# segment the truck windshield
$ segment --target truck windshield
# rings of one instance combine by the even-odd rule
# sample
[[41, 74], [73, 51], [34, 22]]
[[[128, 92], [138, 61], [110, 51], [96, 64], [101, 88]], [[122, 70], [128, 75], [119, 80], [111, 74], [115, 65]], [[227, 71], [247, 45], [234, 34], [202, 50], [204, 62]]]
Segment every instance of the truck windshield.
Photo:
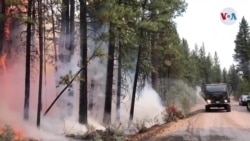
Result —
[[226, 92], [227, 91], [227, 87], [224, 85], [210, 85], [212, 86], [208, 85], [210, 86], [206, 86], [206, 91], [209, 92]]

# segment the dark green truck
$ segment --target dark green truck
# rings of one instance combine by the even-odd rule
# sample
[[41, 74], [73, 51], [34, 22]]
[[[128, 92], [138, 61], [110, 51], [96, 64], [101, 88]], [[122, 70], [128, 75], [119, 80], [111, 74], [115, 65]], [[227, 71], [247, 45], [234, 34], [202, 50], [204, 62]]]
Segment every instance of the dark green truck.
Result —
[[224, 108], [227, 112], [231, 112], [230, 100], [228, 86], [227, 88], [227, 84], [223, 83], [222, 83], [214, 84], [204, 84], [202, 89], [203, 93], [203, 97], [206, 102], [205, 109], [206, 112], [209, 112], [211, 107], [215, 107], [219, 108], [224, 107]]

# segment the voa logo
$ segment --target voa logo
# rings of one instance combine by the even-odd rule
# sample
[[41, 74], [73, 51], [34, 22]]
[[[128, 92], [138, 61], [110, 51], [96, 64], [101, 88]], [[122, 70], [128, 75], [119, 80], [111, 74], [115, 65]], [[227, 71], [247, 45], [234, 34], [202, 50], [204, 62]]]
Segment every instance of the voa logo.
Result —
[[220, 18], [223, 23], [227, 25], [231, 25], [235, 23], [237, 20], [237, 15], [234, 9], [233, 8], [229, 8], [230, 7], [223, 9], [223, 10], [220, 14]]

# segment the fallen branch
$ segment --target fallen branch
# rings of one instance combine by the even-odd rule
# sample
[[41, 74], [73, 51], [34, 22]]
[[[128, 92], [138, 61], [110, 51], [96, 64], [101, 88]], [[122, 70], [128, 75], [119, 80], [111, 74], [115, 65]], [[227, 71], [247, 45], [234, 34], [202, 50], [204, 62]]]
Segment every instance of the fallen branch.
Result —
[[50, 110], [55, 103], [64, 92], [73, 82], [77, 77], [80, 73], [86, 66], [87, 65], [88, 65], [93, 58], [98, 56], [101, 55], [97, 53], [99, 52], [94, 52], [87, 62], [87, 63], [85, 66], [81, 66], [81, 67], [77, 73], [76, 73], [72, 79], [66, 86], [57, 96], [45, 112], [43, 116], [45, 116]]

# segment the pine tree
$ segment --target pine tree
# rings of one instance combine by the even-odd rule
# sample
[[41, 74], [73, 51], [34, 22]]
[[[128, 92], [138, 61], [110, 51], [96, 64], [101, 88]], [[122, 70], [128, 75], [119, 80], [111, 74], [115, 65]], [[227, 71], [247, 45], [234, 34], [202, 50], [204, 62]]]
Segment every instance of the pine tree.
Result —
[[246, 80], [250, 81], [250, 40], [249, 27], [248, 23], [244, 17], [243, 17], [240, 23], [239, 30], [239, 31], [236, 37], [235, 43], [235, 47], [234, 52], [235, 50], [234, 59], [238, 64], [238, 66], [239, 70], [243, 72], [243, 78], [248, 79]]
[[220, 65], [219, 58], [217, 54], [217, 52], [214, 53], [214, 57], [213, 60], [214, 58], [213, 64], [214, 62], [213, 66], [212, 70], [213, 68], [213, 82], [220, 83], [221, 81], [221, 77], [222, 79], [221, 74], [221, 70]]
[[[132, 101], [130, 113], [130, 120], [134, 119], [133, 118], [134, 98], [135, 97], [136, 89], [143, 87], [146, 79], [151, 75], [152, 86], [159, 94], [162, 90], [161, 85], [161, 78], [165, 76], [170, 79], [170, 74], [174, 77], [178, 77], [178, 67], [180, 63], [172, 63], [177, 62], [178, 54], [177, 47], [180, 43], [180, 41], [174, 22], [171, 22], [173, 18], [182, 14], [185, 10], [186, 6], [184, 1], [177, 0], [177, 1], [154, 0], [149, 2], [145, 0], [146, 1], [142, 1], [141, 10], [142, 11], [140, 19], [141, 19], [138, 25], [139, 30], [139, 47], [137, 56], [136, 73], [134, 81], [133, 91], [132, 96]], [[163, 101], [163, 103], [165, 99], [164, 94], [160, 94]], [[171, 83], [168, 81], [168, 85]]]
[[86, 15], [87, 13], [87, 9], [86, 0], [79, 0], [80, 4], [80, 37], [81, 59], [81, 67], [83, 67], [83, 69], [80, 75], [81, 80], [80, 83], [80, 89], [79, 108], [79, 122], [82, 124], [87, 124], [88, 122], [88, 98], [87, 79], [88, 74], [87, 72], [88, 68], [87, 70], [87, 49], [87, 19]]
[[222, 83], [227, 83], [228, 81], [227, 74], [228, 76], [227, 71], [225, 67], [222, 72]]
[[43, 15], [42, 10], [43, 12], [42, 7], [42, 0], [38, 0], [38, 26], [39, 42], [39, 54], [40, 52], [39, 57], [39, 83], [38, 96], [38, 100], [37, 117], [37, 127], [40, 127], [40, 118], [42, 107], [42, 90], [43, 86], [42, 88], [43, 76], [43, 52], [44, 44], [43, 40], [44, 36], [43, 29]]
[[[31, 27], [32, 23], [31, 22], [33, 21], [27, 21], [27, 26], [26, 49], [26, 58], [25, 75], [25, 90], [24, 107], [24, 119], [27, 120], [29, 119], [29, 107], [30, 91], [30, 71], [31, 63], [30, 65], [31, 49]], [[27, 16], [29, 19], [33, 19], [31, 18], [32, 14], [31, 16], [32, 10], [32, 2], [33, 2], [32, 0], [28, 0], [28, 9]]]
[[199, 57], [198, 62], [199, 62], [198, 66], [199, 64], [200, 74], [201, 78], [203, 82], [208, 83], [208, 75], [207, 77], [208, 72], [206, 71], [208, 71], [208, 67], [206, 61], [207, 63], [206, 52], [205, 47], [204, 43], [203, 43], [199, 50], [198, 59]]
[[[178, 55], [177, 47], [179, 46], [180, 42], [179, 36], [177, 32], [175, 24], [172, 20], [176, 17], [181, 15], [185, 11], [186, 7], [186, 3], [183, 1], [174, 1], [155, 0], [148, 2], [145, 8], [149, 13], [145, 14], [146, 20], [140, 24], [145, 28], [146, 32], [144, 42], [148, 48], [143, 49], [144, 54], [151, 57], [151, 64], [147, 65], [148, 62], [142, 60], [142, 70], [149, 71], [143, 66], [148, 66], [151, 75], [151, 79], [152, 87], [161, 95], [164, 100], [164, 90], [165, 84], [161, 84], [160, 80], [165, 77], [169, 78], [171, 74], [171, 76], [178, 76], [179, 68], [181, 63], [177, 61]], [[170, 81], [167, 82], [170, 83]]]
[[237, 90], [239, 82], [239, 78], [238, 73], [235, 66], [233, 65], [231, 65], [228, 72], [228, 82], [230, 85], [233, 93], [234, 95]]
[[197, 74], [196, 64], [194, 56], [191, 55], [191, 52], [188, 46], [188, 43], [186, 39], [182, 39], [182, 42], [180, 46], [180, 52], [181, 58], [180, 62], [182, 63], [181, 68], [181, 79], [183, 79], [186, 83], [191, 85], [194, 86], [195, 86]]

